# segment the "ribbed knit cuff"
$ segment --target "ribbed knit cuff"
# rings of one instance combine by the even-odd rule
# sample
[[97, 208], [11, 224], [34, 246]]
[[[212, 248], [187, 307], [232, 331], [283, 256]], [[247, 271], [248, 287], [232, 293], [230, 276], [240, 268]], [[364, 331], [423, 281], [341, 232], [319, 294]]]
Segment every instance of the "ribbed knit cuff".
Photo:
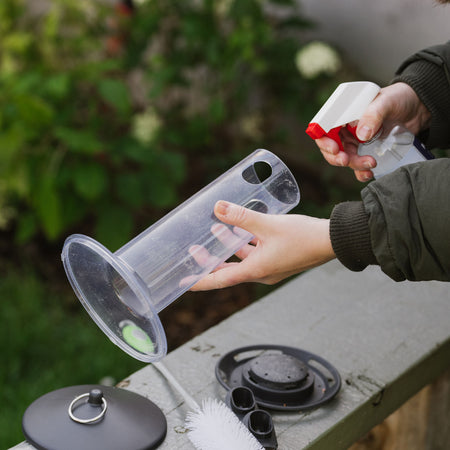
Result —
[[341, 203], [335, 206], [332, 212], [330, 220], [330, 237], [333, 249], [339, 261], [350, 270], [355, 271], [361, 271], [371, 264], [378, 264], [372, 250], [368, 221], [368, 217], [364, 209], [363, 203], [355, 201]]

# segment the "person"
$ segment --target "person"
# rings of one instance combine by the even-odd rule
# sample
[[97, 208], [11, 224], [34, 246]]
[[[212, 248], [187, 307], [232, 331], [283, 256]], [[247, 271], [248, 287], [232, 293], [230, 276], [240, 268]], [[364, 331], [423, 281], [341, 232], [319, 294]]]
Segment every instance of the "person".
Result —
[[[383, 272], [395, 281], [410, 280], [414, 281], [427, 280], [450, 281], [450, 239], [448, 229], [450, 222], [450, 158], [441, 158], [405, 166], [368, 184], [361, 192], [361, 201], [344, 202], [335, 206], [329, 219], [321, 219], [297, 214], [279, 215], [262, 214], [224, 201], [217, 202], [214, 211], [217, 218], [226, 224], [245, 229], [255, 236], [254, 240], [236, 253], [241, 262], [226, 262], [193, 286], [191, 290], [206, 290], [226, 287], [245, 282], [276, 283], [288, 277], [336, 258], [351, 271], [362, 271], [369, 265], [379, 265]], [[362, 140], [369, 140], [386, 120], [405, 124], [429, 149], [450, 147], [450, 42], [419, 51], [402, 63], [390, 85], [382, 89], [366, 110], [357, 127], [357, 136]], [[324, 157], [330, 164], [350, 167], [361, 182], [372, 178], [371, 168], [377, 163], [371, 156], [357, 156], [357, 144], [347, 136], [343, 136], [344, 152], [339, 151], [337, 144], [326, 136], [316, 141]]]

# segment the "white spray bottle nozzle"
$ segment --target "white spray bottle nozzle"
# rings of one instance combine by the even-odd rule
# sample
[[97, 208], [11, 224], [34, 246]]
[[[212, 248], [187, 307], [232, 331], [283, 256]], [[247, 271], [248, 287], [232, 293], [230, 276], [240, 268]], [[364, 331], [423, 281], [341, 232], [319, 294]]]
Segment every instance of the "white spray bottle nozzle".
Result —
[[[360, 81], [340, 84], [315, 116], [311, 121], [306, 131], [311, 138], [317, 139], [326, 135], [337, 142], [341, 150], [344, 150], [339, 136], [339, 130], [344, 126], [360, 118], [370, 103], [376, 96], [381, 89], [376, 83]], [[349, 130], [355, 135], [355, 128]]]

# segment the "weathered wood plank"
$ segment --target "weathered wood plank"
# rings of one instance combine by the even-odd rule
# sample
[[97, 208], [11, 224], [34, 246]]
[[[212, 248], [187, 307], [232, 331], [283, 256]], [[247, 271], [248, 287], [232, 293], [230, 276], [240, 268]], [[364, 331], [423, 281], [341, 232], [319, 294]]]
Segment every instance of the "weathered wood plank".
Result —
[[351, 446], [349, 450], [394, 450], [398, 449], [419, 450], [446, 450], [450, 448], [450, 371], [447, 371], [433, 383], [428, 385], [380, 424], [375, 427], [365, 436], [355, 444]]

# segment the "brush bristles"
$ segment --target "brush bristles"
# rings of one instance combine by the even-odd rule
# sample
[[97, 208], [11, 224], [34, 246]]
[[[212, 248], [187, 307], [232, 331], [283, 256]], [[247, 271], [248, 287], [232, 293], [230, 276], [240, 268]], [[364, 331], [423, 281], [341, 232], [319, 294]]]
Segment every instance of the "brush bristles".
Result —
[[208, 398], [203, 401], [201, 407], [195, 411], [189, 412], [186, 419], [186, 426], [189, 430], [188, 435], [189, 439], [198, 450], [264, 450], [262, 446], [231, 410], [222, 402], [215, 399]]

